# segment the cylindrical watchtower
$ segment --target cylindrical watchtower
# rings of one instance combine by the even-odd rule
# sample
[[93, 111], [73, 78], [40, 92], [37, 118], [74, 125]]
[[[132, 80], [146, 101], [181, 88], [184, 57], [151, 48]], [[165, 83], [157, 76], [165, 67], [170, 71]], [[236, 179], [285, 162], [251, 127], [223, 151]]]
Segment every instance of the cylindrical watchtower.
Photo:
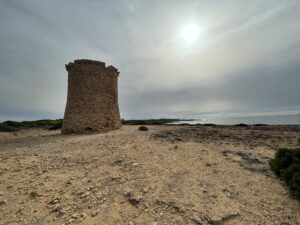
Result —
[[84, 59], [76, 60], [66, 65], [66, 69], [68, 72], [68, 92], [67, 101], [64, 118], [62, 129], [62, 134], [77, 133], [84, 133], [108, 131], [117, 129], [121, 127], [121, 123], [118, 102], [118, 88], [117, 81], [119, 73], [117, 69], [112, 66], [106, 67], [104, 62]]

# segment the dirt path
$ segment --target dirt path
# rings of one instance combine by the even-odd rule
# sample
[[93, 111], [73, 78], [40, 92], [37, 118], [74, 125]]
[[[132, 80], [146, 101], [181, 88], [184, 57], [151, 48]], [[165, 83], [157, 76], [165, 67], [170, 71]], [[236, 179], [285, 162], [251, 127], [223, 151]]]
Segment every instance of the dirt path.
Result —
[[136, 225], [140, 224], [151, 225], [238, 224], [268, 224], [289, 225], [300, 224], [300, 204], [290, 196], [284, 187], [268, 170], [268, 160], [274, 155], [276, 147], [294, 147], [300, 134], [298, 129], [271, 128], [265, 129], [182, 126], [149, 126], [149, 131], [145, 132], [138, 131], [137, 126], [124, 126], [121, 130], [108, 133], [78, 136], [61, 136], [58, 131], [31, 130], [15, 133], [0, 133], [0, 224], [41, 224]]

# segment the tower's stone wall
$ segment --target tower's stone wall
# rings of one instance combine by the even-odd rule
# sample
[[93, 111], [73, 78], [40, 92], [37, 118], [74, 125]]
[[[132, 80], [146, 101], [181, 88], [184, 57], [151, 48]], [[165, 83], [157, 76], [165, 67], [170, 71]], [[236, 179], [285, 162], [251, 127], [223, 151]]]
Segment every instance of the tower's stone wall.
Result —
[[104, 62], [102, 62], [91, 60], [82, 59], [80, 60], [76, 60], [66, 65], [66, 69], [68, 72], [68, 94], [62, 130], [62, 134], [77, 133], [83, 133], [107, 131], [117, 129], [121, 127], [121, 123], [118, 102], [118, 77], [119, 73], [117, 69], [112, 66], [106, 67]]

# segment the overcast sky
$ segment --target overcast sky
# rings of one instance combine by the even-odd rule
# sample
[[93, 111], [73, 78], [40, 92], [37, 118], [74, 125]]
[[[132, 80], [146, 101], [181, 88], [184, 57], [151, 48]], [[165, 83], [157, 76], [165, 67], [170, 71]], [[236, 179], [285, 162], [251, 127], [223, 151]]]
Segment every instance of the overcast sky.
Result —
[[[103, 61], [118, 68], [121, 73], [119, 79], [119, 100], [122, 118], [150, 118], [195, 115], [202, 113], [280, 111], [300, 109], [300, 0], [200, 0], [196, 1], [180, 0], [117, 0], [113, 1], [101, 0], [0, 0], [0, 120], [16, 119], [62, 118], [66, 102], [67, 84], [67, 74], [64, 65], [75, 59], [87, 58]], [[194, 24], [198, 30], [198, 36], [192, 41], [185, 40], [182, 31], [190, 24]]]

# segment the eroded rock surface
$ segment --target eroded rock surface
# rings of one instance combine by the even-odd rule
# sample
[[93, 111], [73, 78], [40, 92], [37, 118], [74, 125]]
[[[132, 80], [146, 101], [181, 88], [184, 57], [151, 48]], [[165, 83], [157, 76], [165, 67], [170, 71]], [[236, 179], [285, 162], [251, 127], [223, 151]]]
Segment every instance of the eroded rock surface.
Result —
[[[300, 204], [290, 196], [282, 184], [270, 172], [259, 172], [263, 170], [268, 171], [268, 160], [274, 156], [275, 150], [273, 146], [295, 147], [299, 136], [299, 131], [278, 131], [277, 129], [257, 130], [223, 127], [163, 126], [149, 126], [148, 132], [138, 132], [138, 126], [123, 126], [121, 129], [107, 133], [94, 134], [85, 136], [69, 136], [59, 135], [59, 131], [29, 130], [12, 133], [0, 133], [0, 225], [19, 224], [48, 224], [52, 225], [63, 224], [152, 225], [184, 225], [227, 224], [239, 225], [260, 224], [300, 224]], [[266, 140], [252, 138], [248, 143], [245, 139], [252, 133], [255, 138], [262, 132]], [[205, 139], [207, 133], [212, 134]], [[281, 133], [281, 139], [277, 138]]]

